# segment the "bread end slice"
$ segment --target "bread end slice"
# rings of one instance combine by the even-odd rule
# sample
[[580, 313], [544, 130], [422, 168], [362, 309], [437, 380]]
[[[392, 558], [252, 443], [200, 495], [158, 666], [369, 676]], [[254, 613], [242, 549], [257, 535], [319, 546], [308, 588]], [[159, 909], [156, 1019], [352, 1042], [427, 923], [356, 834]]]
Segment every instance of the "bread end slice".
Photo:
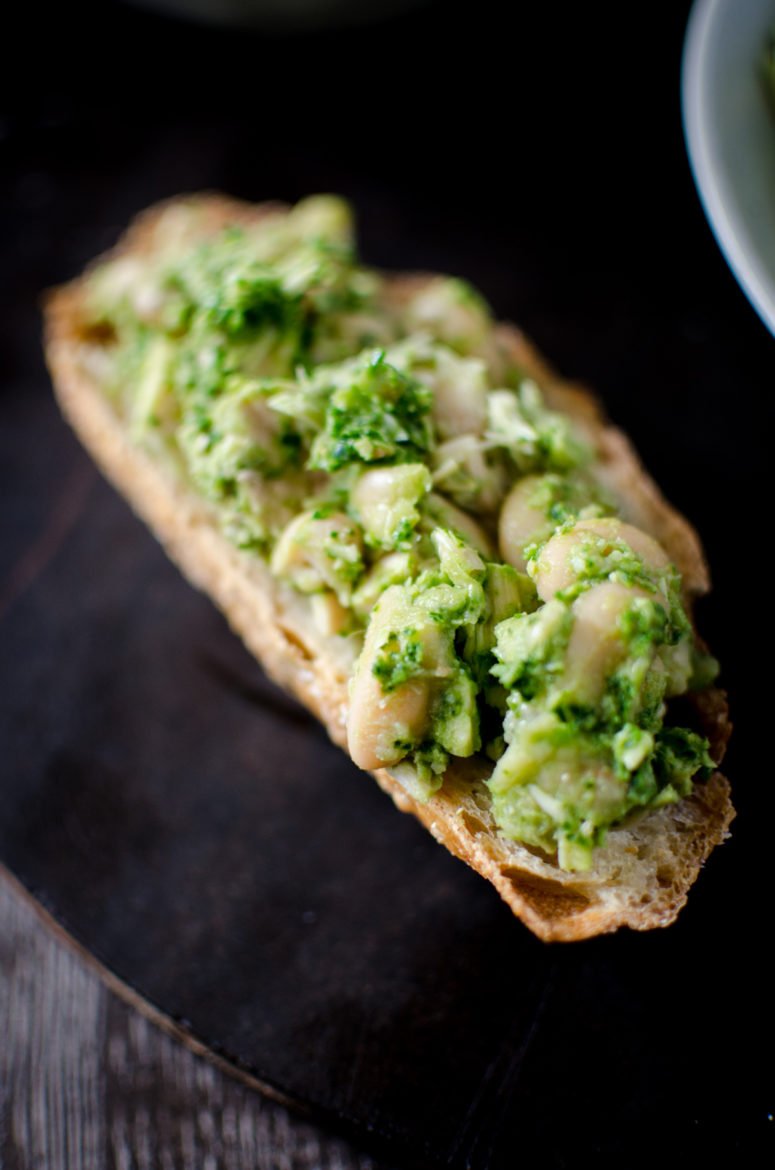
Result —
[[[316, 632], [306, 601], [272, 577], [260, 559], [235, 547], [221, 534], [215, 510], [168, 468], [134, 443], [100, 385], [100, 339], [88, 334], [82, 278], [51, 293], [45, 309], [46, 356], [62, 411], [100, 468], [154, 533], [190, 582], [213, 600], [270, 676], [293, 694], [321, 720], [333, 741], [345, 748], [350, 663]], [[399, 808], [416, 816], [443, 845], [492, 883], [511, 910], [543, 940], [579, 940], [627, 926], [640, 931], [670, 924], [686, 902], [688, 891], [713, 848], [724, 840], [734, 814], [727, 780], [717, 772], [679, 803], [654, 810], [611, 831], [590, 872], [565, 873], [545, 854], [504, 838], [495, 824], [485, 780], [486, 762], [459, 760], [450, 767], [441, 790], [424, 805], [415, 800], [387, 770], [374, 775]], [[690, 595], [707, 590], [708, 578], [699, 541], [690, 526], [665, 501], [640, 464], [626, 438], [607, 424], [592, 394], [559, 379], [517, 330], [505, 325], [500, 336], [524, 368], [541, 382], [551, 403], [572, 415], [595, 441], [607, 485], [620, 498], [626, 514], [658, 538], [682, 572]], [[199, 237], [232, 222], [248, 222], [278, 212], [277, 204], [253, 207], [215, 194], [172, 201], [143, 214], [130, 228], [117, 251], [141, 256], [151, 251], [171, 223]], [[701, 721], [720, 761], [730, 730], [723, 693], [711, 690], [697, 700]]]

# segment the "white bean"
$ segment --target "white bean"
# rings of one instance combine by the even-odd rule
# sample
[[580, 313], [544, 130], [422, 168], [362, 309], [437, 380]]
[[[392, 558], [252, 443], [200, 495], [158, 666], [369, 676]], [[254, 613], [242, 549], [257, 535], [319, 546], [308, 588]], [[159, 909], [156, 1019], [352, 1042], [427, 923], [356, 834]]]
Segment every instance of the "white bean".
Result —
[[380, 545], [390, 547], [395, 544], [396, 533], [401, 530], [402, 524], [408, 522], [411, 530], [419, 519], [418, 502], [431, 488], [431, 478], [427, 468], [421, 464], [408, 463], [389, 467], [380, 467], [364, 471], [351, 491], [351, 503], [366, 532]]
[[[492, 324], [485, 304], [471, 288], [463, 282], [453, 278], [440, 277], [426, 282], [414, 296], [408, 306], [408, 313], [411, 329], [430, 332], [434, 338], [443, 342], [460, 352], [477, 354], [486, 352], [491, 341]], [[463, 430], [473, 429], [466, 425]]]
[[613, 582], [605, 582], [595, 586], [579, 596], [573, 604], [574, 622], [566, 653], [565, 681], [580, 703], [593, 703], [601, 697], [607, 679], [627, 655], [628, 648], [619, 628], [619, 620], [637, 597], [648, 598], [648, 592]]
[[597, 537], [604, 543], [601, 551], [605, 551], [605, 542], [622, 542], [631, 548], [644, 562], [647, 567], [657, 571], [667, 567], [670, 563], [667, 555], [658, 543], [643, 531], [616, 518], [598, 518], [579, 521], [571, 530], [553, 536], [547, 543], [538, 557], [534, 577], [539, 596], [546, 601], [557, 593], [570, 587], [578, 577], [578, 569], [573, 565], [574, 556], [591, 537]]
[[373, 674], [373, 666], [390, 629], [401, 628], [406, 622], [404, 590], [399, 586], [391, 586], [382, 596], [367, 630], [364, 645], [351, 685], [347, 732], [349, 753], [356, 765], [367, 770], [394, 765], [406, 754], [406, 744], [419, 742], [428, 723], [431, 694], [429, 680], [424, 677], [412, 678], [389, 692], [383, 691], [380, 680]]
[[466, 434], [480, 434], [484, 429], [487, 419], [487, 392], [488, 388], [484, 363], [477, 359], [468, 359], [442, 355], [437, 357], [435, 377], [431, 383], [433, 393], [433, 418], [440, 435], [445, 439]]
[[545, 503], [541, 500], [539, 490], [543, 476], [531, 475], [519, 480], [510, 491], [502, 506], [499, 518], [499, 547], [504, 560], [522, 573], [527, 568], [523, 549], [531, 543], [545, 538], [550, 535], [555, 525], [546, 514]]
[[427, 681], [413, 678], [387, 694], [383, 692], [379, 680], [368, 671], [361, 676], [356, 678], [351, 698], [348, 722], [348, 746], [351, 757], [358, 767], [368, 770], [390, 766], [399, 762], [406, 754], [405, 744], [418, 742], [427, 722], [430, 697]]

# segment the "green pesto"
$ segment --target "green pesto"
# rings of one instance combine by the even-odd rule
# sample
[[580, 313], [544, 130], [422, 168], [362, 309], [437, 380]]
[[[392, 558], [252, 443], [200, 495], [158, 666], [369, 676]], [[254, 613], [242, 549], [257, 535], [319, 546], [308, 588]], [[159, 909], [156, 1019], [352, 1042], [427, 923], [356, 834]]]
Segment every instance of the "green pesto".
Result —
[[525, 379], [520, 384], [516, 393], [504, 390], [490, 395], [488, 436], [493, 445], [504, 448], [511, 457], [517, 469], [524, 474], [540, 471], [568, 472], [586, 464], [592, 456], [584, 443], [574, 434], [569, 420], [564, 416], [545, 407], [540, 390], [533, 380]]
[[379, 679], [383, 692], [388, 694], [411, 679], [420, 675], [423, 670], [423, 646], [418, 630], [410, 628], [391, 631], [385, 639], [372, 668], [373, 674]]
[[431, 395], [423, 385], [390, 364], [381, 350], [369, 355], [353, 369], [347, 383], [334, 388], [326, 404], [322, 433], [313, 441], [309, 462], [311, 469], [334, 472], [349, 464], [406, 461], [416, 460], [429, 450], [432, 437], [427, 417], [431, 403]]
[[557, 473], [548, 473], [537, 480], [530, 502], [551, 521], [553, 530], [562, 525], [577, 518], [583, 513], [585, 517], [602, 516], [614, 513], [613, 507], [602, 498], [600, 489], [594, 482], [580, 474], [569, 473], [563, 476]]
[[566, 651], [573, 623], [570, 608], [557, 599], [548, 602], [533, 613], [517, 614], [499, 624], [495, 629], [494, 655], [498, 662], [491, 668], [491, 672], [506, 689], [517, 691], [527, 701], [547, 692], [564, 667]]
[[545, 522], [537, 531], [533, 540], [523, 551], [528, 561], [533, 561], [547, 539], [559, 529], [573, 524], [576, 520], [598, 518], [613, 515], [615, 510], [600, 488], [582, 469], [570, 469], [566, 474], [547, 472], [536, 479], [528, 501], [538, 514], [543, 515]]
[[476, 703], [477, 687], [465, 664], [458, 662], [452, 675], [436, 693], [432, 704], [430, 725], [434, 741], [450, 755], [465, 758], [471, 756], [481, 748], [479, 714]]

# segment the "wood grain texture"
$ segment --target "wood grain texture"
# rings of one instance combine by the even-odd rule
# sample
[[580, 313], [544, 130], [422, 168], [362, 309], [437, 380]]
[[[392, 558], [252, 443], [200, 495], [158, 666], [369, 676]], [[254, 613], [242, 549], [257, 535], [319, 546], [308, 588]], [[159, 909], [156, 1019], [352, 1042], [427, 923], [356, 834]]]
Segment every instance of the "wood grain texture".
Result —
[[11, 883], [0, 877], [0, 1170], [187, 1170], [386, 1170], [381, 1164], [229, 1078], [222, 1071], [191, 1052], [113, 995], [70, 949], [54, 936]]

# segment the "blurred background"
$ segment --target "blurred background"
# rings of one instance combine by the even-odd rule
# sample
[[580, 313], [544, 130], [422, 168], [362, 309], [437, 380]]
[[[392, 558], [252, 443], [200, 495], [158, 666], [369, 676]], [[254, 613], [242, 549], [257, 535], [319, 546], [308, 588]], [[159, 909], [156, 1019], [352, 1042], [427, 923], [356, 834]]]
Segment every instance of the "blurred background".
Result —
[[[692, 999], [714, 1025], [725, 986], [733, 987], [727, 1070], [756, 1039], [769, 971], [758, 944], [770, 920], [763, 901], [773, 808], [772, 788], [763, 776], [770, 723], [771, 626], [766, 595], [771, 479], [773, 342], [734, 282], [705, 222], [687, 163], [681, 130], [679, 74], [688, 3], [607, 6], [417, 0], [272, 2], [179, 0], [132, 5], [114, 0], [74, 0], [47, 10], [30, 3], [5, 51], [22, 68], [2, 81], [0, 228], [0, 343], [2, 412], [0, 447], [3, 500], [0, 582], [5, 581], [56, 491], [56, 470], [34, 438], [43, 433], [56, 446], [63, 426], [52, 407], [41, 355], [38, 302], [42, 289], [68, 278], [113, 241], [136, 210], [178, 192], [214, 187], [254, 201], [334, 190], [357, 207], [363, 258], [376, 266], [447, 271], [473, 281], [500, 316], [517, 321], [563, 373], [595, 386], [612, 417], [630, 433], [658, 483], [703, 534], [716, 591], [701, 607], [700, 625], [722, 662], [737, 731], [728, 763], [740, 813], [733, 837], [700, 881], [691, 906], [705, 928], [702, 970], [659, 971], [670, 955], [660, 939], [651, 951], [658, 994]], [[765, 1118], [765, 1086], [733, 1079], [723, 1087], [731, 1135]], [[723, 929], [723, 947], [712, 945], [715, 928]]]

